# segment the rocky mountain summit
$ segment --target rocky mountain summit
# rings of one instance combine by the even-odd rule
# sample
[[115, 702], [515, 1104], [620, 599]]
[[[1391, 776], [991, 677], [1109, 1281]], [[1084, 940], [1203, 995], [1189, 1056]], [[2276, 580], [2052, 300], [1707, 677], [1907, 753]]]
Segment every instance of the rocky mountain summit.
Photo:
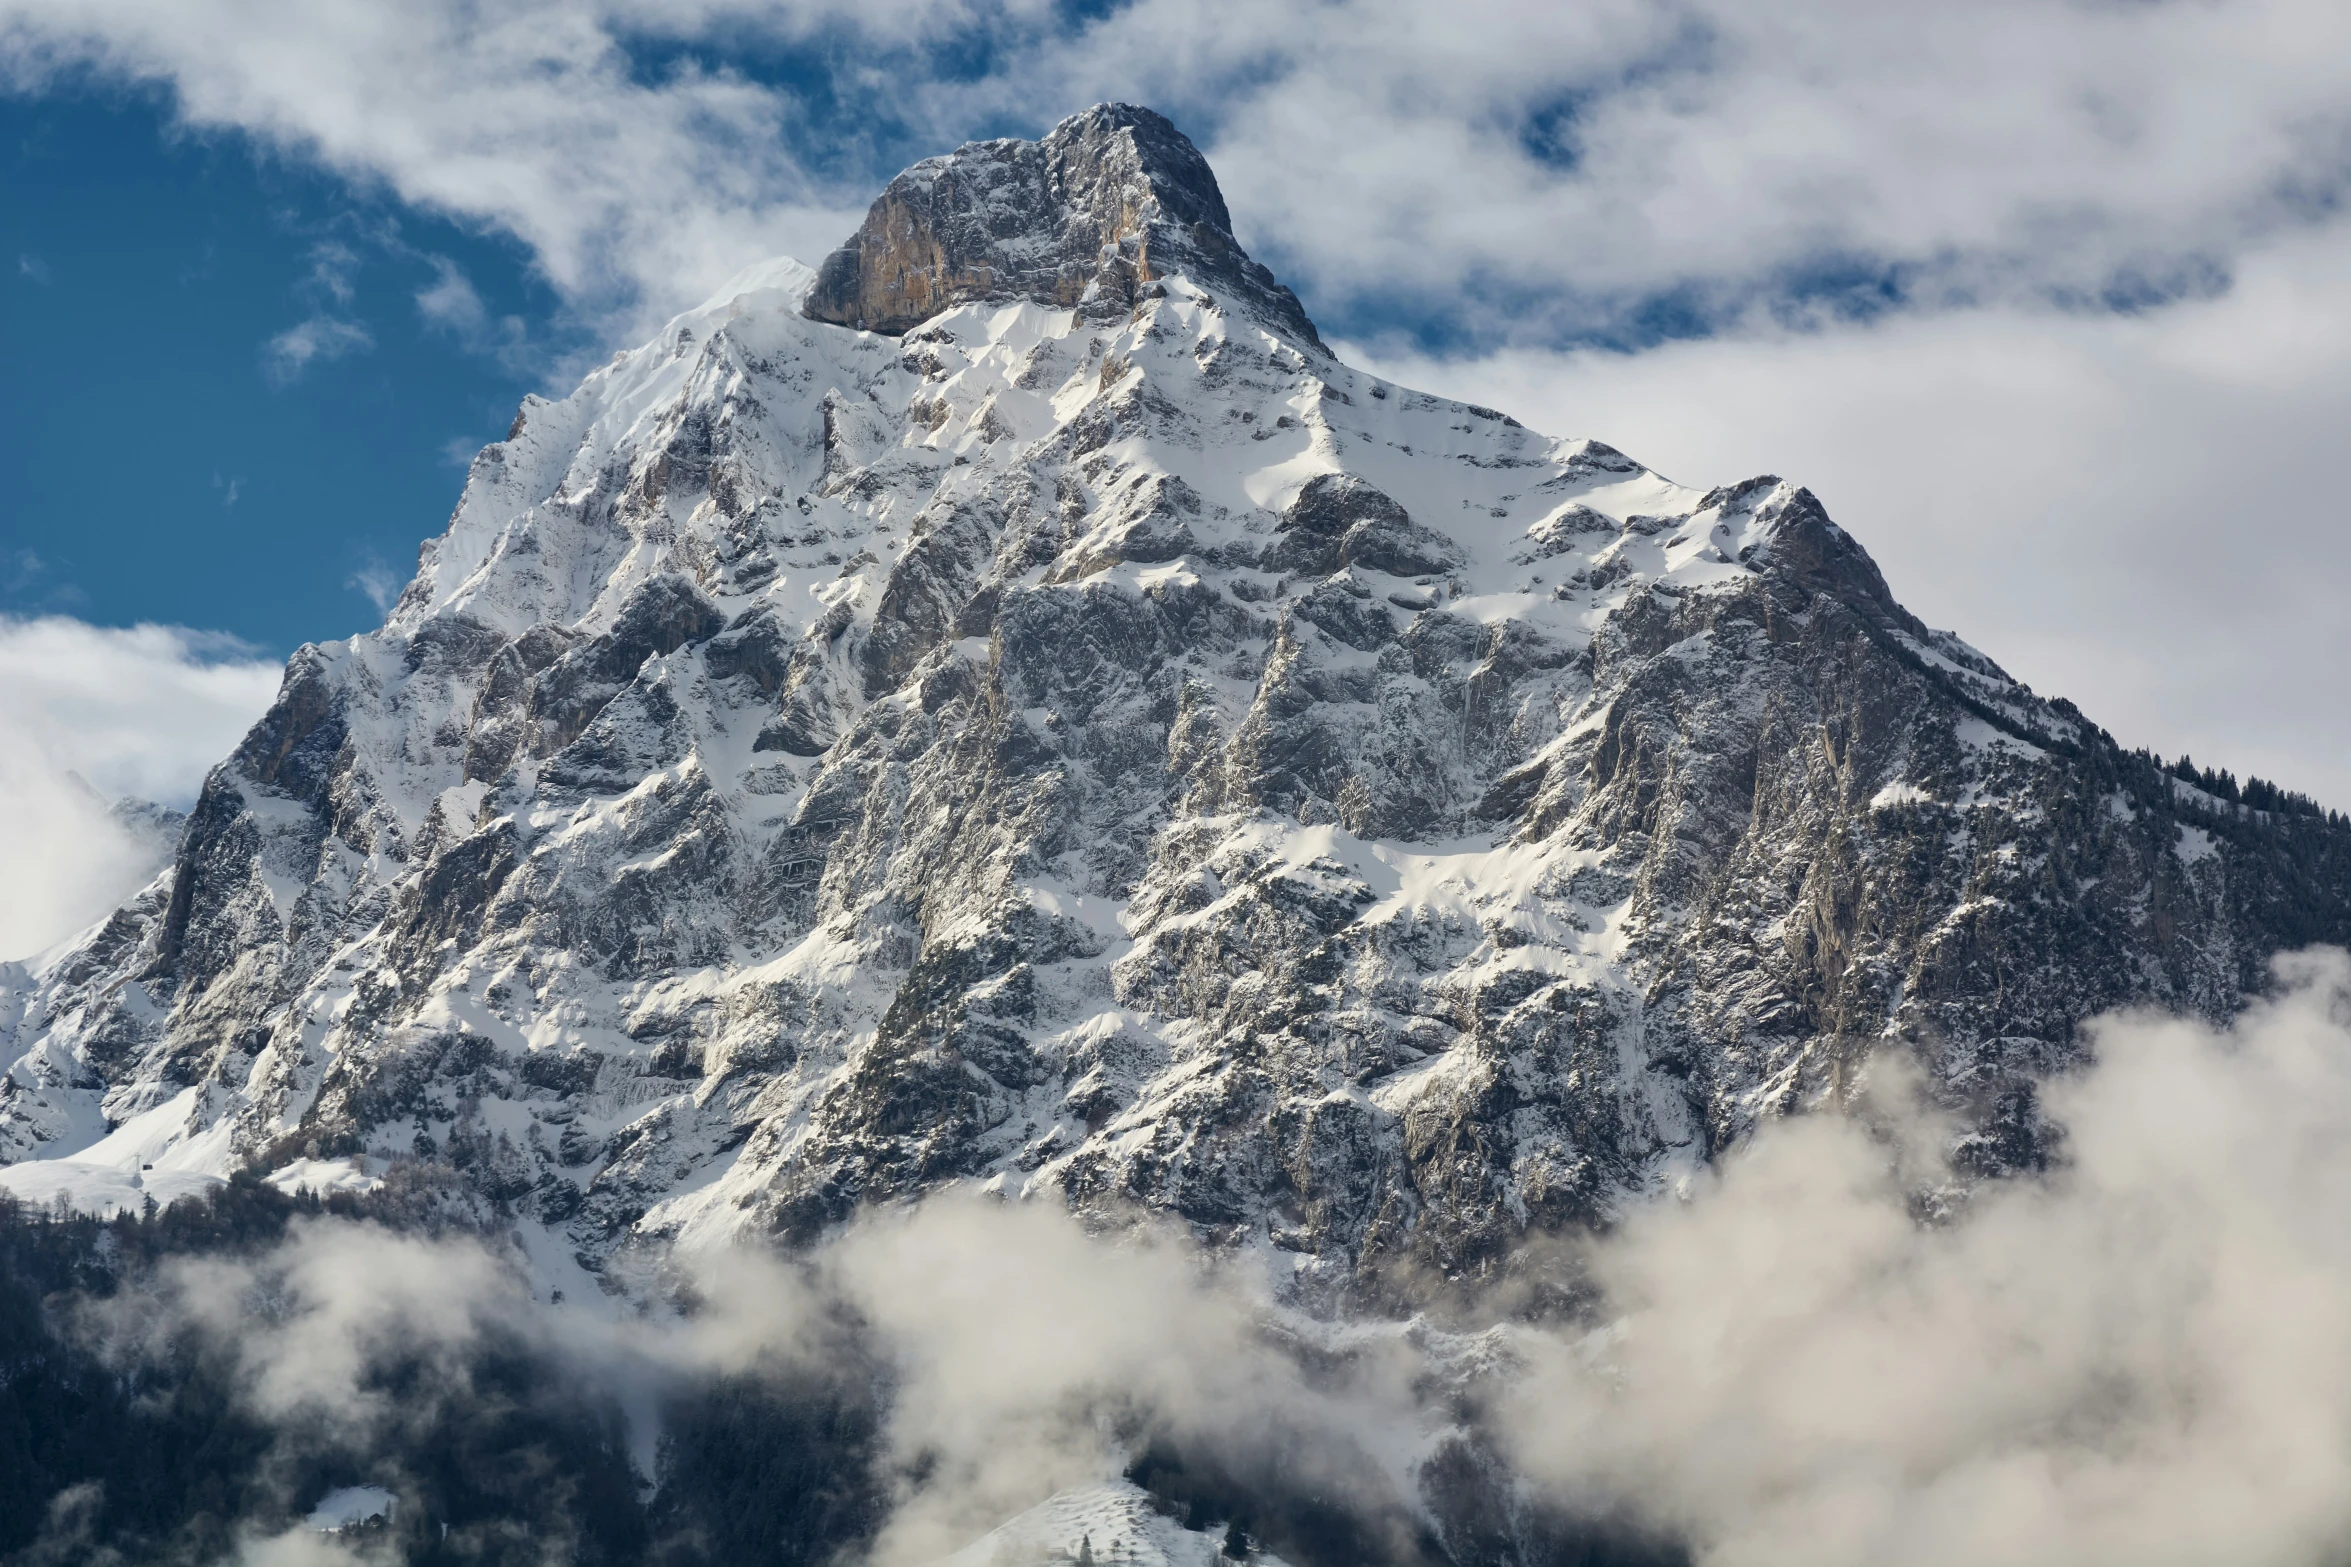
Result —
[[1008, 139], [973, 144], [914, 165], [891, 182], [848, 243], [825, 259], [803, 309], [811, 319], [896, 335], [906, 333], [956, 304], [1028, 301], [1077, 310], [1086, 319], [1109, 323], [1130, 312], [1148, 286], [1173, 275], [1230, 296], [1289, 341], [1323, 348], [1295, 295], [1241, 249], [1214, 174], [1196, 148], [1162, 116], [1131, 105], [1104, 105], [1064, 122], [1039, 143]]
[[810, 1238], [863, 1205], [957, 1180], [1174, 1214], [1206, 1238], [1287, 1259], [1309, 1292], [1480, 1273], [1532, 1231], [1601, 1221], [1776, 1115], [1837, 1098], [1873, 1052], [1909, 1056], [1966, 1127], [1964, 1158], [1991, 1173], [2050, 1154], [2034, 1084], [2079, 1055], [2078, 1024], [2125, 1003], [2229, 1015], [2284, 947], [2351, 939], [2351, 827], [2287, 796], [2178, 776], [1904, 611], [1861, 546], [1801, 487], [1770, 476], [1704, 492], [1674, 484], [1600, 442], [1544, 437], [1493, 410], [1416, 393], [1337, 362], [1290, 293], [1244, 254], [1199, 152], [1149, 111], [1108, 105], [1031, 142], [982, 142], [908, 170], [823, 268], [761, 267], [553, 402], [535, 398], [474, 462], [456, 512], [380, 631], [296, 652], [274, 707], [209, 779], [167, 872], [107, 921], [0, 992], [0, 1158], [192, 1174], [258, 1169], [364, 1182], [400, 1158], [446, 1161], [569, 1265], [607, 1273], [636, 1251], [745, 1232]]

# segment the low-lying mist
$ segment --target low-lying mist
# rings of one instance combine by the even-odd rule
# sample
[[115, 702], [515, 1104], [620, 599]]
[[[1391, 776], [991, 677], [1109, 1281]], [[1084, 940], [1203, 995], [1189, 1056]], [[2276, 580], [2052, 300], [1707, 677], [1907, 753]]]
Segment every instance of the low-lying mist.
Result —
[[2048, 1090], [2048, 1109], [2067, 1130], [2068, 1160], [2048, 1176], [1978, 1185], [1956, 1218], [1929, 1226], [1911, 1215], [1920, 1149], [1935, 1145], [1931, 1120], [1897, 1126], [1893, 1146], [1852, 1119], [1815, 1115], [1779, 1125], [1680, 1196], [1635, 1215], [1594, 1256], [1615, 1320], [1587, 1341], [1533, 1333], [1518, 1340], [1531, 1372], [1508, 1399], [1509, 1450], [1536, 1484], [1593, 1486], [1634, 1500], [1712, 1563], [2321, 1562], [2351, 1547], [2351, 960], [2331, 951], [2281, 961], [2281, 992], [2224, 1033], [2152, 1016], [2109, 1018], [2091, 1029], [2099, 1065]]
[[[1586, 1242], [1552, 1238], [1595, 1292], [1589, 1313], [1398, 1321], [1320, 1319], [1283, 1298], [1278, 1252], [1204, 1252], [1171, 1228], [1129, 1215], [1089, 1226], [1056, 1207], [950, 1191], [914, 1209], [873, 1213], [797, 1259], [747, 1249], [680, 1260], [651, 1302], [544, 1302], [494, 1235], [395, 1229], [363, 1215], [297, 1212], [262, 1244], [168, 1250], [114, 1291], [52, 1294], [49, 1318], [120, 1378], [201, 1365], [259, 1446], [260, 1503], [228, 1526], [234, 1557], [285, 1567], [391, 1559], [934, 1562], [1059, 1489], [1132, 1475], [1201, 1529], [1233, 1517], [1291, 1561], [1839, 1563], [2325, 1562], [2351, 1549], [2351, 956], [2323, 951], [2281, 961], [2276, 993], [2223, 1032], [2171, 1018], [2111, 1017], [2092, 1028], [2098, 1065], [2047, 1090], [2066, 1156], [2047, 1174], [1967, 1186], [1940, 1163], [1952, 1137], [1888, 1053], [1853, 1111], [1793, 1117]], [[536, 1487], [537, 1533], [506, 1531], [422, 1459], [494, 1415], [504, 1436], [462, 1438]], [[377, 1536], [325, 1537], [294, 1525], [323, 1485], [362, 1479], [415, 1499]], [[66, 1493], [18, 1561], [59, 1560], [90, 1500]]]

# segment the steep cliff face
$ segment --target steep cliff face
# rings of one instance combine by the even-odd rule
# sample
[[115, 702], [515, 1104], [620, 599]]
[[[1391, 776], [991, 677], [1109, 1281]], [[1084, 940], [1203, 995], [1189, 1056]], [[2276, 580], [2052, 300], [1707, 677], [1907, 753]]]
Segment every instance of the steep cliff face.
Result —
[[593, 1268], [631, 1246], [746, 1229], [806, 1237], [867, 1203], [956, 1178], [1173, 1212], [1216, 1239], [1280, 1248], [1312, 1285], [1479, 1271], [1530, 1229], [1598, 1221], [1777, 1114], [1835, 1096], [1874, 1050], [1915, 1056], [1992, 1172], [2046, 1155], [2032, 1084], [2076, 1054], [2076, 1024], [2123, 1002], [2229, 1014], [2282, 946], [2351, 939], [2351, 832], [2319, 816], [2248, 810], [2179, 781], [1900, 607], [1861, 547], [1801, 488], [1774, 478], [1694, 492], [1593, 441], [1545, 438], [1496, 412], [1398, 388], [1332, 360], [1288, 293], [1238, 251], [1206, 164], [1157, 116], [1104, 108], [1035, 143], [984, 143], [902, 175], [822, 275], [779, 262], [615, 359], [560, 403], [534, 399], [474, 464], [456, 514], [381, 631], [297, 653], [275, 707], [208, 782], [167, 875], [40, 973], [0, 976], [0, 1151], [215, 1175], [244, 1165], [361, 1177], [394, 1157], [443, 1158]]

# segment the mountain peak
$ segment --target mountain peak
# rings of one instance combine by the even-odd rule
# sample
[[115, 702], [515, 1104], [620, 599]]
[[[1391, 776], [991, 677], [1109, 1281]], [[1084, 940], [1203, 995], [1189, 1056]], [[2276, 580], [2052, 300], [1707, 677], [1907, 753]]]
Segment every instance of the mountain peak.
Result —
[[1905, 613], [1864, 551], [1802, 487], [1769, 475], [1700, 493], [1596, 441], [1554, 441], [1489, 408], [1414, 392], [1315, 352], [1296, 301], [1238, 251], [1206, 162], [1159, 116], [1109, 106], [1030, 141], [984, 143], [906, 171], [828, 273], [770, 264], [526, 415], [473, 463], [457, 513], [383, 631], [295, 653], [276, 704], [205, 784], [164, 876], [70, 946], [0, 975], [0, 1191], [135, 1206], [146, 1174], [367, 1182], [423, 1159], [525, 1229], [531, 1254], [638, 1289], [666, 1250], [761, 1230], [800, 1244], [877, 1206], [966, 1179], [1108, 1215], [1149, 1208], [1235, 1247], [1274, 1247], [1301, 1305], [1413, 1301], [1423, 1281], [1511, 1277], [1521, 1239], [1606, 1222], [1785, 1111], [1845, 1101], [1875, 1051], [1905, 1051], [1949, 1112], [1970, 1177], [2047, 1162], [2039, 1079], [2081, 1058], [2084, 1020], [2123, 1005], [2232, 1016], [2260, 991], [2267, 954], [2351, 934], [2351, 829], [2202, 791]]
[[1064, 120], [1040, 141], [1004, 139], [967, 143], [952, 153], [920, 161], [896, 177], [873, 204], [858, 232], [824, 261], [804, 310], [812, 319], [899, 335], [959, 303], [1020, 300], [1110, 314], [1124, 312], [1157, 280], [1178, 274], [1231, 297], [1275, 330], [1319, 349], [1320, 339], [1294, 294], [1239, 246], [1215, 175], [1196, 147], [1168, 119], [1145, 107], [1105, 102]]

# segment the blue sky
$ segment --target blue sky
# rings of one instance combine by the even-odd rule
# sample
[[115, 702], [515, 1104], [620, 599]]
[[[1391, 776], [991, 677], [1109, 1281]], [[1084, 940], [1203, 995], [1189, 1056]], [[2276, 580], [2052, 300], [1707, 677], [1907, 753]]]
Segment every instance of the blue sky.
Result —
[[1849, 0], [1454, 0], [1089, 0], [77, 0], [0, 0], [0, 458], [0, 820], [49, 838], [64, 773], [181, 799], [256, 713], [293, 644], [366, 630], [456, 501], [466, 451], [501, 434], [525, 390], [562, 395], [582, 371], [759, 259], [822, 257], [896, 168], [973, 136], [1031, 133], [1104, 98], [1153, 104], [1193, 135], [1215, 166], [1243, 241], [1292, 285], [1346, 356], [1408, 382], [1508, 409], [1540, 430], [1604, 438], [1681, 481], [1709, 485], [1774, 471], [1807, 483], [1876, 556], [1903, 601], [2133, 743], [2264, 776], [2351, 807], [2351, 516], [2337, 454], [2351, 417], [2351, 13], [2332, 0], [1989, 0], [1960, 9]]
[[[380, 618], [365, 586], [406, 577], [418, 544], [444, 521], [472, 449], [498, 436], [546, 359], [553, 301], [518, 246], [366, 193], [233, 134], [179, 131], [160, 93], [85, 91], [0, 100], [1, 251], [8, 265], [0, 327], [0, 421], [11, 453], [0, 612], [69, 614], [106, 626], [152, 621], [207, 626], [281, 653], [302, 641], [349, 635]], [[442, 280], [433, 258], [461, 268], [492, 317], [522, 320], [525, 352], [426, 318], [416, 300]], [[271, 345], [325, 321], [306, 363]]]

